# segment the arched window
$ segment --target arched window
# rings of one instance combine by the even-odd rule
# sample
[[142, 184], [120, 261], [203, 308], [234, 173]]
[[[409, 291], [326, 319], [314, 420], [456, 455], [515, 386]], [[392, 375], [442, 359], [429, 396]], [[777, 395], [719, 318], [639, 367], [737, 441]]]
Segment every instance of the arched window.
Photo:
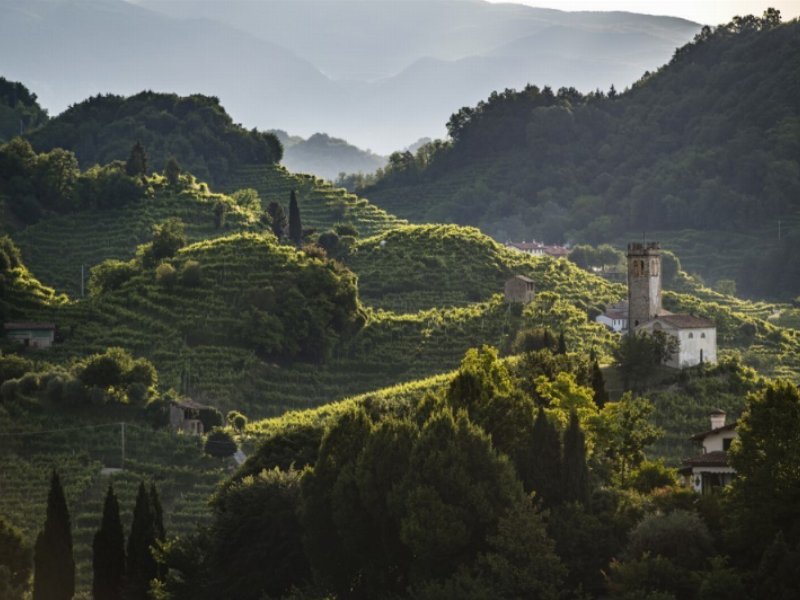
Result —
[[692, 332], [691, 331], [688, 335], [688, 338], [691, 339], [694, 337]]
[[701, 338], [705, 339], [706, 338], [706, 334], [705, 333], [701, 333]]

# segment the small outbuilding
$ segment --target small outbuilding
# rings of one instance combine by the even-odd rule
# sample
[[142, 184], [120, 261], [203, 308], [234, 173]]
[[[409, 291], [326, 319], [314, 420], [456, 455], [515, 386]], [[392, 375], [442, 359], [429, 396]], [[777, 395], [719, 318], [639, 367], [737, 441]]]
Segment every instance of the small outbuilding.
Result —
[[534, 280], [522, 275], [517, 275], [506, 281], [504, 288], [504, 294], [506, 302], [526, 304], [530, 303], [535, 298]]
[[608, 306], [604, 313], [598, 315], [595, 319], [596, 322], [602, 324], [610, 330], [616, 332], [622, 332], [628, 330], [628, 306], [627, 302], [622, 302]]
[[191, 434], [200, 435], [204, 433], [203, 423], [199, 418], [200, 411], [207, 407], [188, 398], [184, 398], [179, 400], [175, 400], [170, 403], [169, 410], [169, 421], [170, 427], [173, 431]]
[[56, 326], [54, 323], [33, 322], [6, 322], [3, 327], [6, 337], [19, 343], [27, 347], [36, 348], [48, 348], [52, 346], [55, 340]]

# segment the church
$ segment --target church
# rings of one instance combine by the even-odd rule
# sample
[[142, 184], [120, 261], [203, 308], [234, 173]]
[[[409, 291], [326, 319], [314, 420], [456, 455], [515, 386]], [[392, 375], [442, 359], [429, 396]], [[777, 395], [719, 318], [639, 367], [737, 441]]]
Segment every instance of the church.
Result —
[[661, 303], [662, 284], [660, 247], [658, 242], [636, 242], [628, 244], [627, 258], [628, 266], [628, 326], [630, 331], [662, 331], [677, 339], [678, 349], [667, 362], [667, 366], [678, 368], [690, 367], [703, 363], [717, 363], [717, 351], [716, 328], [712, 321], [690, 314], [674, 314], [662, 308]]

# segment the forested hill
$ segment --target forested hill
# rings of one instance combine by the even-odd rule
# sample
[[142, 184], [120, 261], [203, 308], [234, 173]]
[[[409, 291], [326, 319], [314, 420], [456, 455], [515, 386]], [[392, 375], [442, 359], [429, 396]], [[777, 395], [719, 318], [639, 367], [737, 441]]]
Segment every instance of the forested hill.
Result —
[[[654, 74], [646, 74], [629, 91], [582, 95], [571, 89], [529, 88], [495, 93], [475, 107], [465, 107], [452, 116], [447, 126], [452, 140], [411, 153], [393, 155], [382, 179], [361, 193], [389, 211], [418, 222], [441, 221], [475, 225], [500, 240], [538, 238], [547, 241], [599, 242], [618, 239], [630, 231], [720, 230], [747, 233], [795, 213], [800, 190], [800, 77], [800, 22], [779, 25], [779, 14], [768, 11], [763, 18], [745, 17], [714, 29], [706, 28], [689, 44], [677, 50], [671, 62]], [[800, 231], [783, 235], [783, 244], [795, 245]], [[797, 288], [771, 291], [797, 295]], [[765, 249], [766, 253], [783, 251], [782, 247]], [[770, 284], [759, 280], [750, 287]]]
[[161, 170], [169, 157], [174, 155], [183, 169], [214, 183], [224, 182], [234, 170], [246, 165], [276, 164], [282, 157], [282, 147], [277, 137], [270, 133], [248, 130], [233, 121], [217, 98], [197, 94], [186, 97], [146, 91], [127, 98], [115, 95], [95, 96], [73, 106], [30, 135], [31, 144], [40, 152], [60, 148], [73, 151], [84, 168], [128, 158], [131, 146], [138, 141], [146, 148], [152, 170]]
[[23, 132], [38, 126], [47, 121], [47, 114], [38, 103], [37, 96], [21, 83], [8, 80], [0, 76], [0, 143], [6, 141]]

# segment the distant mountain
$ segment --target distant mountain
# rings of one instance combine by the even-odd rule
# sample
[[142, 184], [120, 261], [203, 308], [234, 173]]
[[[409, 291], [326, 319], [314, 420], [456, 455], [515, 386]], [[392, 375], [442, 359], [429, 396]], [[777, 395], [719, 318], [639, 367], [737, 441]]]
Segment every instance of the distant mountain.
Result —
[[310, 173], [332, 181], [342, 173], [372, 173], [386, 164], [388, 158], [376, 154], [368, 150], [363, 150], [341, 139], [335, 138], [323, 133], [316, 133], [307, 139], [297, 136], [291, 136], [282, 130], [274, 130], [270, 133], [275, 134], [283, 145], [284, 151], [282, 163], [290, 171], [300, 173]]
[[[433, 154], [392, 160], [382, 180], [360, 192], [385, 209], [416, 222], [451, 222], [476, 226], [500, 240], [537, 238], [549, 241], [614, 242], [645, 231], [662, 239], [684, 239], [679, 250], [705, 273], [736, 279], [741, 292], [792, 298], [800, 292], [800, 264], [795, 247], [800, 238], [800, 154], [797, 143], [800, 138], [800, 84], [796, 73], [800, 72], [800, 21], [779, 25], [767, 19], [739, 20], [699, 35], [695, 42], [680, 48], [668, 66], [643, 78], [627, 93], [581, 95], [578, 91], [530, 88], [517, 92], [493, 93], [488, 99], [454, 114], [447, 125], [454, 142]], [[779, 238], [778, 220], [784, 224]]]
[[27, 82], [52, 114], [97, 93], [133, 94], [143, 89], [218, 96], [237, 121], [262, 129], [281, 128], [307, 137], [316, 132], [333, 131], [353, 144], [387, 154], [421, 137], [443, 135], [442, 125], [454, 110], [483, 98], [493, 90], [530, 83], [555, 86], [570, 84], [584, 91], [626, 87], [647, 70], [653, 70], [668, 60], [674, 48], [688, 41], [699, 30], [699, 25], [679, 19], [622, 13], [571, 13], [470, 0], [445, 0], [436, 2], [295, 0], [287, 1], [131, 0], [7, 0], [0, 4], [0, 50], [2, 75]]

